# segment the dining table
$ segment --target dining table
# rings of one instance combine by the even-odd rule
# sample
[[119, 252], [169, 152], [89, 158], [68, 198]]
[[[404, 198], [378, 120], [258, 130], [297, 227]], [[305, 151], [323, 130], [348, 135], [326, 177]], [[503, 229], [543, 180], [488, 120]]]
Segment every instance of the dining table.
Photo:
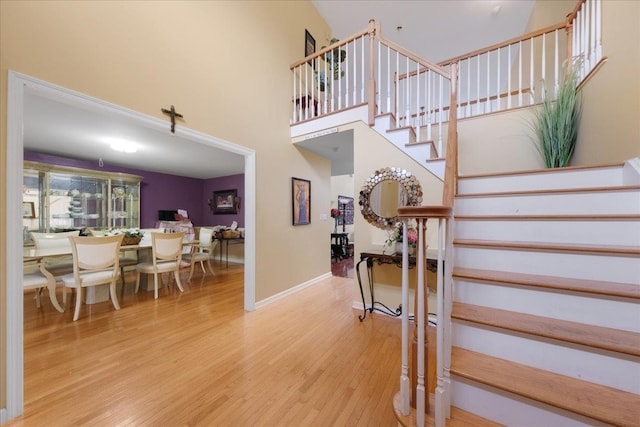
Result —
[[[23, 265], [31, 263], [38, 263], [47, 262], [47, 260], [55, 261], [56, 258], [62, 258], [72, 255], [72, 251], [71, 246], [67, 246], [46, 248], [37, 248], [34, 246], [23, 246]], [[144, 262], [152, 259], [151, 248], [152, 248], [151, 239], [143, 239], [138, 244], [132, 245], [120, 245], [120, 252], [133, 251], [137, 251], [140, 262]], [[96, 286], [88, 287], [86, 292], [85, 303], [92, 304], [109, 300], [109, 284]], [[147, 275], [141, 275], [140, 280], [140, 288], [150, 291], [154, 291], [153, 282], [148, 280]], [[188, 238], [183, 241], [183, 246], [192, 246], [200, 244], [198, 240], [189, 240]], [[54, 291], [50, 298], [57, 301]]]

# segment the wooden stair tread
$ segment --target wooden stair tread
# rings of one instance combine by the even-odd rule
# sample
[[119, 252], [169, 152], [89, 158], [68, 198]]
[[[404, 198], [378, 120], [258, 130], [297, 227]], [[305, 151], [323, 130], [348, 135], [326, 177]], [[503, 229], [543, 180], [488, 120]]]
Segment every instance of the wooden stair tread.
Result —
[[592, 253], [614, 255], [623, 255], [640, 256], [640, 246], [620, 245], [582, 244], [550, 243], [514, 241], [500, 241], [488, 240], [466, 239], [454, 239], [453, 244], [459, 246], [492, 248], [511, 249], [520, 249], [538, 251], [569, 252]]
[[576, 166], [571, 166], [559, 168], [537, 169], [503, 172], [495, 172], [479, 174], [472, 174], [459, 176], [457, 180], [484, 178], [489, 178], [504, 177], [516, 175], [541, 175], [568, 172], [572, 172], [582, 170], [600, 169], [609, 168], [622, 168], [626, 164], [623, 162], [613, 163]]
[[[503, 425], [486, 419], [474, 414], [453, 406], [451, 406], [451, 417], [445, 420], [446, 427], [502, 427]], [[416, 412], [415, 408], [410, 408], [410, 414], [404, 417], [400, 412], [400, 394], [399, 392], [394, 396], [393, 403], [394, 412], [399, 424], [403, 426], [416, 426]], [[429, 405], [430, 409], [425, 418], [425, 426], [430, 427], [435, 427], [435, 421], [434, 417], [435, 409], [435, 401], [434, 394], [429, 394]]]
[[640, 299], [640, 286], [633, 284], [571, 278], [499, 271], [456, 267], [452, 271], [453, 278], [459, 278], [525, 286], [544, 287], [554, 289], [589, 293], [627, 298]]
[[433, 145], [436, 143], [432, 140], [429, 140], [425, 141], [420, 141], [410, 142], [405, 144], [405, 147], [415, 146], [424, 145]]
[[605, 192], [609, 193], [616, 192], [640, 190], [640, 186], [636, 185], [626, 185], [622, 186], [594, 187], [559, 188], [561, 189], [554, 188], [537, 190], [513, 190], [494, 192], [470, 193], [456, 194], [456, 198], [498, 197], [503, 197], [521, 195], [557, 194], [574, 193]]
[[640, 357], [640, 334], [632, 332], [569, 321], [538, 316], [534, 315], [462, 303], [454, 301], [453, 305], [452, 318], [529, 334], [626, 354]]
[[528, 398], [570, 411], [584, 416], [615, 425], [637, 427], [640, 419], [640, 395], [627, 392], [538, 369], [456, 347], [452, 347], [451, 374], [458, 376]]

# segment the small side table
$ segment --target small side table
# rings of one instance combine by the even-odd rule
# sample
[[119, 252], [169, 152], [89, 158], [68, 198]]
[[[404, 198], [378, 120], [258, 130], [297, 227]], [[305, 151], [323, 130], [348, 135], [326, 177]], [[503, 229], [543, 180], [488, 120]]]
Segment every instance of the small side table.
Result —
[[[382, 303], [375, 300], [374, 291], [374, 284], [373, 267], [375, 262], [379, 265], [386, 264], [390, 264], [395, 265], [400, 268], [402, 267], [402, 256], [393, 254], [373, 253], [361, 252], [360, 259], [356, 265], [356, 272], [362, 300], [364, 313], [358, 317], [361, 322], [366, 318], [367, 312], [372, 313], [376, 310], [391, 316], [398, 317], [402, 314], [402, 306], [399, 306], [395, 311], [389, 308]], [[367, 309], [363, 288], [360, 270], [360, 266], [364, 261], [366, 264], [370, 295], [370, 307]], [[427, 269], [433, 272], [437, 272], [437, 259], [433, 259], [427, 258]], [[416, 257], [410, 255], [409, 260], [409, 268], [413, 268], [416, 264]], [[382, 308], [375, 306], [380, 305]]]

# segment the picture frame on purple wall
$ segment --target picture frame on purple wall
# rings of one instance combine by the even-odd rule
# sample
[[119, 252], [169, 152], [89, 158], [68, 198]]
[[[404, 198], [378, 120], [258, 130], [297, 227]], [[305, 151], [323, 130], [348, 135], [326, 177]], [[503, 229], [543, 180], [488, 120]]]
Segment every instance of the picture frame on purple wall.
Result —
[[213, 194], [213, 198], [209, 202], [211, 209], [213, 214], [237, 214], [239, 208], [240, 200], [237, 194], [237, 189], [232, 189], [228, 190], [214, 191]]

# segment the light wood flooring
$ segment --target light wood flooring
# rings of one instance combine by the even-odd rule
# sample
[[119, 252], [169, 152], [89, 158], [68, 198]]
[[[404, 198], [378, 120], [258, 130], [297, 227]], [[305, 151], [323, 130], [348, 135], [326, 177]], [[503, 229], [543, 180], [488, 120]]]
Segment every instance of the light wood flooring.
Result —
[[[353, 309], [353, 279], [333, 277], [252, 312], [243, 311], [243, 266], [232, 264], [227, 269], [215, 262], [216, 276], [194, 277], [191, 284], [184, 283], [188, 275], [182, 274], [185, 293], [163, 287], [158, 300], [153, 300], [153, 292], [132, 293], [134, 277], [129, 273], [120, 311], [115, 311], [110, 302], [83, 306], [79, 321], [72, 322], [73, 310], [68, 308], [63, 314], [55, 311], [45, 295], [41, 309], [36, 309], [32, 293], [24, 295], [25, 413], [5, 426], [368, 426], [397, 426], [392, 403], [399, 386], [400, 360], [400, 321], [381, 314], [368, 315], [363, 323], [358, 320], [359, 311]], [[462, 413], [461, 422], [447, 422], [448, 426], [478, 426], [482, 424], [474, 416]]]
[[42, 308], [37, 310], [31, 294], [26, 294], [24, 304], [25, 414], [6, 426], [108, 426], [135, 425], [158, 426], [198, 425], [207, 426], [396, 426], [391, 403], [398, 387], [400, 351], [400, 322], [376, 313], [360, 323], [352, 307], [353, 280], [334, 277], [253, 312], [243, 311], [243, 267], [230, 264], [228, 270], [216, 265], [217, 276], [195, 277], [182, 294], [174, 288], [161, 291], [158, 301], [153, 299], [153, 292], [132, 295], [130, 275], [124, 297], [120, 299], [121, 310], [116, 312], [109, 302], [83, 307], [79, 321], [72, 322], [72, 309], [57, 314], [45, 295]]

